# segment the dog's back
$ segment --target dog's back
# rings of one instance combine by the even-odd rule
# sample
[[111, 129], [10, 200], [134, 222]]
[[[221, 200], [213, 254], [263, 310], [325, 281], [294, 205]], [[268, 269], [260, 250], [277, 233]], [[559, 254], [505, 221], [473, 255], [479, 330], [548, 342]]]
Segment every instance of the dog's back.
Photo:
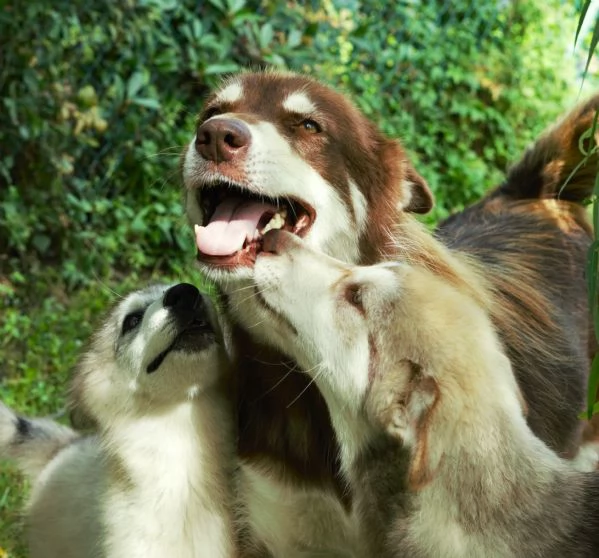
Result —
[[558, 451], [574, 453], [577, 441], [578, 415], [584, 402], [585, 379], [589, 366], [589, 354], [592, 350], [585, 269], [587, 252], [591, 242], [591, 230], [583, 201], [591, 195], [596, 169], [596, 155], [585, 165], [580, 163], [584, 157], [579, 148], [579, 138], [592, 124], [599, 100], [598, 95], [572, 112], [540, 138], [508, 173], [506, 181], [478, 203], [451, 217], [439, 226], [436, 235], [451, 248], [467, 253], [480, 263], [497, 300], [494, 310], [494, 319], [501, 333], [529, 408], [529, 423], [536, 434]]

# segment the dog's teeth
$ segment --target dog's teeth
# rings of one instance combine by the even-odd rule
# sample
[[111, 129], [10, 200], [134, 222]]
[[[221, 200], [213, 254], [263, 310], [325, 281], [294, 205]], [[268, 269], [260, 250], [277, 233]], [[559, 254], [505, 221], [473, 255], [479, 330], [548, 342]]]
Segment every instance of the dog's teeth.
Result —
[[270, 230], [275, 229], [281, 229], [285, 224], [286, 219], [287, 215], [287, 211], [284, 207], [275, 213], [270, 220], [266, 225], [261, 232], [261, 234], [264, 234]]

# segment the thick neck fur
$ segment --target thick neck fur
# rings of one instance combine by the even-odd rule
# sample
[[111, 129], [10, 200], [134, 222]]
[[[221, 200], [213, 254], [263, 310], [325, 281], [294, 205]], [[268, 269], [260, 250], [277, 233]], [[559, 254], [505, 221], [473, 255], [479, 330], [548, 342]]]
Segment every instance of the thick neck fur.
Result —
[[[214, 557], [223, 558], [233, 556], [233, 529], [231, 519], [232, 466], [234, 445], [233, 428], [226, 398], [210, 390], [186, 402], [166, 408], [158, 415], [123, 418], [105, 428], [101, 435], [106, 461], [108, 491], [104, 505], [111, 538], [106, 543], [107, 555], [117, 558], [112, 549], [118, 549], [119, 557], [146, 558], [173, 556], [184, 558]], [[143, 540], [149, 540], [145, 549]]]

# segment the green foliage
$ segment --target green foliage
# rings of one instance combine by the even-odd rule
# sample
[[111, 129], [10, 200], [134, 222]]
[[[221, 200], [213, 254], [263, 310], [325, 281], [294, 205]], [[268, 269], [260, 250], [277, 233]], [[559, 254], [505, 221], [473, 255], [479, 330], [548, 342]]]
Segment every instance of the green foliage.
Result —
[[554, 63], [564, 55], [567, 38], [567, 7], [557, 0], [546, 3], [535, 0], [513, 3], [457, 1], [424, 3], [406, 0], [381, 6], [371, 1], [301, 6], [247, 0], [212, 0], [208, 2], [157, 0], [83, 3], [60, 0], [49, 9], [47, 3], [6, 4], [0, 14], [0, 145], [0, 262], [0, 273], [15, 269], [38, 273], [48, 264], [61, 266], [63, 279], [72, 286], [119, 268], [168, 269], [181, 255], [193, 252], [192, 238], [183, 220], [178, 185], [178, 158], [194, 127], [194, 116], [206, 92], [226, 73], [250, 65], [274, 64], [312, 72], [342, 86], [388, 134], [404, 139], [439, 199], [435, 218], [474, 200], [489, 187], [532, 136], [559, 112], [570, 76], [568, 65]]
[[[112, 269], [169, 267], [172, 261], [193, 250], [192, 237], [183, 220], [177, 176], [179, 154], [194, 129], [194, 116], [206, 91], [223, 75], [253, 62], [280, 63], [302, 36], [298, 30], [276, 33], [269, 9], [257, 14], [260, 4], [237, 0], [204, 2], [157, 0], [118, 2], [103, 0], [94, 3], [58, 1], [49, 10], [46, 2], [7, 5], [0, 14], [0, 104], [0, 143], [3, 147], [0, 159], [0, 253], [9, 255], [2, 267], [38, 272], [49, 261], [63, 266], [63, 278], [71, 285], [85, 283], [94, 273], [102, 275]], [[284, 29], [295, 12], [289, 9], [284, 18], [272, 13], [274, 22]]]
[[342, 82], [365, 112], [391, 136], [399, 137], [409, 147], [437, 197], [436, 219], [477, 199], [499, 180], [508, 165], [534, 137], [564, 109], [564, 98], [574, 90], [574, 64], [563, 63], [576, 23], [571, 9], [559, 0], [547, 2], [473, 2], [469, 0], [423, 2], [405, 0], [382, 4], [368, 1], [350, 3], [351, 12], [339, 11], [341, 33], [321, 33], [317, 35], [318, 49], [338, 58], [335, 65], [321, 56], [317, 73]]

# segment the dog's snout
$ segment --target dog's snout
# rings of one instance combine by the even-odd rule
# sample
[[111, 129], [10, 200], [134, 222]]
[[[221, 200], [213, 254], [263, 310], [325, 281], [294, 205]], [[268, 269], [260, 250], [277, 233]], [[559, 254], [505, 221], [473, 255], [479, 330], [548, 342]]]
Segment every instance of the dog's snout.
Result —
[[245, 151], [251, 141], [251, 132], [247, 125], [242, 121], [234, 119], [216, 118], [207, 121], [200, 125], [197, 131], [196, 141], [195, 145], [198, 152], [204, 159], [216, 162], [229, 161]]
[[181, 283], [170, 288], [164, 293], [163, 300], [163, 306], [166, 308], [170, 308], [178, 310], [183, 309], [193, 310], [193, 309], [201, 298], [199, 290], [193, 285], [186, 283]]

